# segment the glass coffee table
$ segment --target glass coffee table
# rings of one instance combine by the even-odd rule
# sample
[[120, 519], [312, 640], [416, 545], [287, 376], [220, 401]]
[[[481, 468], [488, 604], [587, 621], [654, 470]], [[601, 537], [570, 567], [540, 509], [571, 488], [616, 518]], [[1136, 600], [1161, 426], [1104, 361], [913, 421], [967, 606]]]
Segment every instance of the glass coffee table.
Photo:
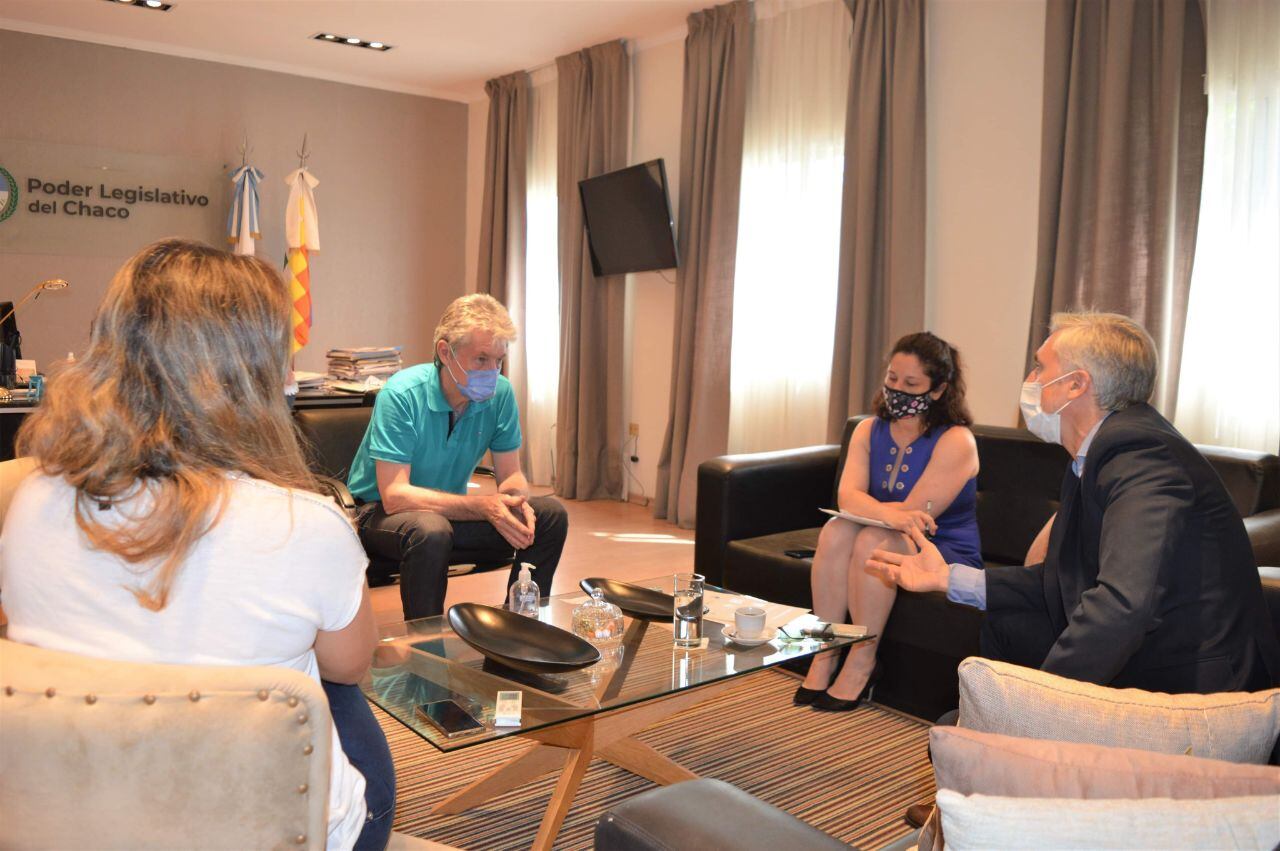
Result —
[[[591, 759], [595, 755], [658, 784], [668, 784], [696, 778], [695, 774], [633, 737], [636, 733], [721, 693], [738, 679], [790, 660], [874, 638], [870, 636], [824, 640], [801, 636], [801, 630], [818, 622], [812, 614], [801, 614], [785, 623], [774, 640], [750, 648], [724, 638], [721, 623], [704, 619], [703, 647], [676, 648], [670, 618], [650, 621], [625, 614], [625, 632], [617, 647], [601, 647], [601, 661], [587, 668], [560, 674], [529, 674], [491, 662], [457, 636], [443, 616], [386, 625], [382, 629], [372, 669], [362, 686], [369, 699], [443, 753], [515, 736], [538, 744], [435, 806], [434, 813], [460, 813], [551, 771], [561, 772], [533, 847], [550, 848]], [[441, 700], [454, 700], [482, 723], [482, 729], [450, 738], [416, 714], [417, 706]], [[588, 597], [582, 591], [543, 598], [538, 620], [570, 630], [572, 610]], [[514, 691], [522, 693], [520, 726], [494, 725], [497, 691]], [[718, 613], [756, 600], [707, 585], [708, 599]], [[641, 580], [633, 584], [671, 592], [671, 575]]]

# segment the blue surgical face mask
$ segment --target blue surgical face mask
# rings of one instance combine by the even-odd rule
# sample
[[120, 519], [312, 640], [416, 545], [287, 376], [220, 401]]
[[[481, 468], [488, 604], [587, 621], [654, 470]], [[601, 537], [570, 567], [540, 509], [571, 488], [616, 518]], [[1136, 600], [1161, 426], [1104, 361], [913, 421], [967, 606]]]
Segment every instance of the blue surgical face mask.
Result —
[[[499, 370], [497, 368], [485, 370], [466, 370], [467, 382], [463, 384], [459, 382], [451, 367], [446, 361], [446, 366], [460, 393], [468, 400], [474, 402], [482, 402], [494, 396], [496, 389]], [[450, 352], [455, 362], [458, 356], [451, 345]]]

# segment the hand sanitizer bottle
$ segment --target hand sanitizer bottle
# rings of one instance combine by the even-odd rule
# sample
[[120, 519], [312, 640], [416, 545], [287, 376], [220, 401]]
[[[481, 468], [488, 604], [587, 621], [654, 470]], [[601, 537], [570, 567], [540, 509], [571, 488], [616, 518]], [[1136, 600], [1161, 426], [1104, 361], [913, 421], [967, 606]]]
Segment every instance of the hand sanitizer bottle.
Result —
[[538, 585], [531, 578], [531, 571], [536, 567], [524, 561], [521, 565], [518, 581], [509, 588], [508, 610], [521, 615], [538, 619], [540, 593]]

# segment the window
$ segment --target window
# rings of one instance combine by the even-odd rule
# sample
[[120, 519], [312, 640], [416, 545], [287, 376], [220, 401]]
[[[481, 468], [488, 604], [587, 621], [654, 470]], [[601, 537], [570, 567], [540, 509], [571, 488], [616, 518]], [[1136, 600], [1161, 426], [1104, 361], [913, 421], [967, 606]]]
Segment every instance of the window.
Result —
[[526, 432], [523, 436], [529, 454], [529, 469], [524, 471], [532, 484], [552, 484], [554, 474], [554, 430], [557, 414], [559, 368], [559, 302], [557, 156], [557, 82], [554, 75], [550, 80], [533, 86], [531, 108], [531, 142], [526, 180], [527, 200], [525, 325], [521, 330], [526, 357], [527, 391]]
[[1175, 418], [1176, 426], [1192, 441], [1274, 452], [1280, 451], [1280, 239], [1280, 25], [1280, 4], [1270, 0], [1210, 0], [1206, 9], [1208, 115], [1200, 215]]
[[731, 366], [729, 452], [763, 451], [825, 442], [838, 270], [846, 104], [850, 64], [850, 16], [840, 0], [805, 4], [791, 0], [757, 0], [754, 51], [748, 92], [735, 279]]

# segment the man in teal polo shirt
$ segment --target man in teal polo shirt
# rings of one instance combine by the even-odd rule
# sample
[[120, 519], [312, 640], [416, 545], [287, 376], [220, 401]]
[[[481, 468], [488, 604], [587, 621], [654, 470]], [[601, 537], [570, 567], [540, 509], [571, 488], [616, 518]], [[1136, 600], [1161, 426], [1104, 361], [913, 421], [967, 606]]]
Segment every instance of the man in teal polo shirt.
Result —
[[[499, 373], [509, 343], [516, 338], [516, 329], [504, 307], [489, 295], [477, 294], [456, 299], [446, 310], [434, 334], [435, 360], [397, 372], [378, 395], [370, 423], [352, 464], [347, 486], [359, 503], [357, 526], [366, 551], [372, 556], [399, 562], [403, 612], [406, 620], [442, 614], [450, 564], [513, 560], [509, 583], [516, 581], [519, 563], [528, 561], [537, 567], [534, 577], [544, 595], [550, 592], [567, 533], [567, 514], [554, 497], [532, 497], [517, 454], [522, 441], [518, 410], [510, 382]], [[496, 494], [469, 496], [466, 484], [486, 451], [491, 452], [498, 486]]]

